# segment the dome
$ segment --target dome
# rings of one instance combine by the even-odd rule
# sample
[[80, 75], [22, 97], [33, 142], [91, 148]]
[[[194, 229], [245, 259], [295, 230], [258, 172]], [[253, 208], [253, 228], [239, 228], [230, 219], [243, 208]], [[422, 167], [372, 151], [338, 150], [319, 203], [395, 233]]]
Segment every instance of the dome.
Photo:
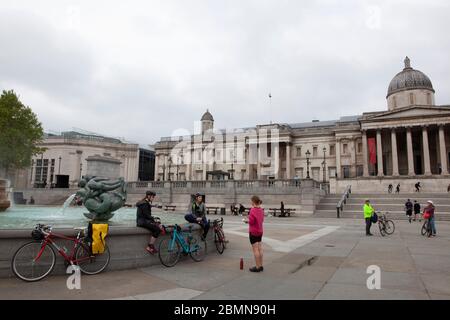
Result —
[[213, 117], [209, 111], [208, 108], [207, 110], [203, 115], [201, 119], [201, 121], [214, 121]]
[[432, 91], [433, 93], [435, 92], [431, 81], [424, 73], [418, 70], [413, 69], [410, 64], [410, 59], [406, 56], [405, 61], [405, 68], [393, 78], [389, 86], [387, 96], [388, 97], [393, 94], [398, 92], [415, 89], [424, 89]]

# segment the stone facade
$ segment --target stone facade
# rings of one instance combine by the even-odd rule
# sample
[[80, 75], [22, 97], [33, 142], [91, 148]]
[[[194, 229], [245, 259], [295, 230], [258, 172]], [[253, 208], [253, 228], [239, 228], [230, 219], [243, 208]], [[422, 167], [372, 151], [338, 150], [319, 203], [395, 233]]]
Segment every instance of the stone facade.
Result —
[[[191, 136], [161, 138], [156, 144], [155, 180], [165, 181], [225, 179], [232, 178], [236, 180], [303, 179], [309, 177], [317, 181], [325, 181], [345, 179], [365, 179], [371, 177], [408, 177], [423, 176], [428, 177], [448, 175], [449, 151], [450, 105], [436, 106], [433, 87], [429, 78], [421, 72], [412, 68], [409, 58], [405, 58], [405, 68], [394, 77], [389, 86], [387, 98], [388, 111], [376, 112], [369, 112], [332, 121], [316, 121], [305, 123], [258, 125], [252, 128], [238, 129], [231, 131], [213, 131], [214, 119], [208, 110], [202, 117], [202, 132]], [[375, 145], [371, 158], [370, 145]]]
[[10, 203], [6, 189], [8, 187], [7, 182], [6, 180], [0, 179], [0, 212], [4, 211], [9, 208], [11, 204]]
[[45, 187], [49, 188], [56, 183], [56, 175], [68, 176], [69, 187], [73, 187], [77, 185], [80, 178], [87, 173], [88, 164], [86, 160], [90, 157], [104, 157], [111, 158], [120, 163], [118, 177], [122, 177], [127, 181], [138, 181], [139, 159], [139, 145], [137, 144], [124, 142], [118, 139], [105, 137], [91, 134], [76, 132], [71, 131], [56, 135], [52, 134], [47, 134], [44, 141], [40, 146], [47, 149], [42, 155], [35, 156], [32, 160], [32, 166], [26, 170], [26, 174], [22, 174], [22, 177], [26, 179], [26, 182], [16, 180], [16, 187], [23, 189], [33, 187], [43, 187], [43, 181], [45, 181]]

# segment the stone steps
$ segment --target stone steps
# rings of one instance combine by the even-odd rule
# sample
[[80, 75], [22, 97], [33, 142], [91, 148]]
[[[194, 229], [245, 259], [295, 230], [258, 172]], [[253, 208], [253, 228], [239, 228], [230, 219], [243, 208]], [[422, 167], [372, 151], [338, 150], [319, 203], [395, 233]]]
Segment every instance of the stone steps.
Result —
[[[366, 199], [370, 199], [375, 209], [384, 212], [389, 212], [389, 216], [394, 220], [408, 220], [404, 210], [404, 205], [407, 199], [416, 200], [421, 204], [422, 210], [428, 200], [432, 200], [436, 207], [436, 219], [439, 221], [450, 221], [450, 194], [446, 193], [438, 193], [434, 194], [426, 193], [385, 194], [357, 194], [353, 193], [347, 200], [343, 210], [339, 216], [343, 218], [351, 218], [362, 219], [363, 215], [362, 210], [363, 205]], [[336, 207], [342, 196], [338, 195], [327, 195], [317, 206], [314, 215], [316, 217], [337, 218], [337, 213]]]
[[[337, 218], [337, 214], [336, 210], [316, 210], [313, 217], [322, 218]], [[363, 219], [363, 215], [362, 210], [358, 211], [344, 211], [340, 213], [340, 218]], [[404, 212], [395, 212], [389, 211], [388, 217], [393, 220], [408, 220], [408, 218]], [[436, 221], [450, 221], [450, 212], [436, 212]]]

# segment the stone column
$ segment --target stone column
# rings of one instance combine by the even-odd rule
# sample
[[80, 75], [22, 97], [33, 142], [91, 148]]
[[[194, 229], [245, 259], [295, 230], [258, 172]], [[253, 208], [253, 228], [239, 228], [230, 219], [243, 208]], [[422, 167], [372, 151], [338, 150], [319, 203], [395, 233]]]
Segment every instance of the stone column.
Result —
[[256, 179], [259, 180], [261, 179], [261, 151], [260, 144], [258, 141], [257, 150], [258, 155], [257, 166], [257, 175]]
[[340, 143], [341, 143], [340, 139], [337, 139], [336, 142], [336, 148], [335, 146], [336, 154], [336, 168], [337, 178], [341, 178], [342, 176], [341, 166], [341, 162]]
[[430, 160], [429, 148], [428, 135], [427, 126], [423, 126], [422, 129], [423, 146], [424, 166], [425, 172], [424, 170], [424, 175], [428, 175], [426, 176], [432, 175], [431, 171]]
[[441, 125], [439, 127], [439, 139], [440, 153], [441, 163], [442, 173], [443, 175], [447, 175], [448, 173], [447, 154], [446, 147], [445, 134], [444, 127], [445, 126]]
[[167, 181], [168, 181], [168, 173], [169, 169], [168, 164], [168, 158], [165, 154], [164, 157], [164, 168], [165, 166], [164, 175], [164, 179], [162, 180]]
[[377, 130], [376, 135], [377, 153], [377, 158], [378, 176], [380, 177], [384, 176], [383, 170], [383, 166], [382, 147], [382, 143], [381, 130]]
[[399, 176], [398, 157], [397, 149], [396, 130], [395, 128], [392, 128], [391, 135], [391, 140], [392, 156], [392, 160], [393, 170], [392, 175], [395, 176]]
[[351, 155], [351, 169], [350, 173], [351, 177], [356, 177], [357, 175], [357, 141], [355, 137], [354, 139], [350, 140], [352, 141], [351, 146], [352, 144]]
[[409, 126], [407, 129], [407, 147], [408, 167], [408, 174], [409, 176], [413, 176], [415, 175], [414, 168], [413, 149], [412, 144], [412, 138], [411, 129]]
[[281, 166], [280, 155], [280, 151], [279, 142], [274, 148], [274, 164], [275, 174], [274, 172], [275, 179], [279, 179], [280, 178]]
[[159, 160], [159, 155], [156, 155], [155, 158], [155, 162], [154, 177], [154, 181], [157, 181], [159, 176], [158, 172], [159, 168], [158, 162]]
[[363, 164], [363, 177], [369, 177], [368, 162], [368, 155], [367, 136], [367, 132], [368, 131], [364, 130], [362, 132], [362, 140]]
[[203, 169], [202, 179], [204, 182], [207, 178], [207, 170], [206, 153], [204, 149], [202, 147], [202, 171]]
[[291, 166], [291, 147], [289, 141], [286, 145], [286, 179], [292, 179]]

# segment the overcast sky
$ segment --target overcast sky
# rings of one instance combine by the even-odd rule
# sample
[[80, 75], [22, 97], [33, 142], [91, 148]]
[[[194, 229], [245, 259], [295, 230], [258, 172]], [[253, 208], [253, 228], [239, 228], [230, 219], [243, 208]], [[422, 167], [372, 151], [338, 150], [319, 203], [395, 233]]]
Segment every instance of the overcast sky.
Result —
[[162, 136], [193, 131], [194, 124], [208, 108], [215, 117], [215, 128], [234, 128], [254, 126], [272, 121], [290, 123], [337, 119], [342, 116], [387, 109], [385, 97], [390, 80], [403, 68], [403, 59], [407, 54], [411, 59], [412, 67], [422, 71], [430, 77], [436, 89], [436, 104], [450, 104], [450, 0], [347, 1], [327, 0], [308, 1], [224, 0], [98, 1], [12, 1], [0, 0], [0, 90], [15, 89], [23, 102], [34, 110], [46, 130], [65, 131], [75, 127], [144, 144], [153, 144]]

